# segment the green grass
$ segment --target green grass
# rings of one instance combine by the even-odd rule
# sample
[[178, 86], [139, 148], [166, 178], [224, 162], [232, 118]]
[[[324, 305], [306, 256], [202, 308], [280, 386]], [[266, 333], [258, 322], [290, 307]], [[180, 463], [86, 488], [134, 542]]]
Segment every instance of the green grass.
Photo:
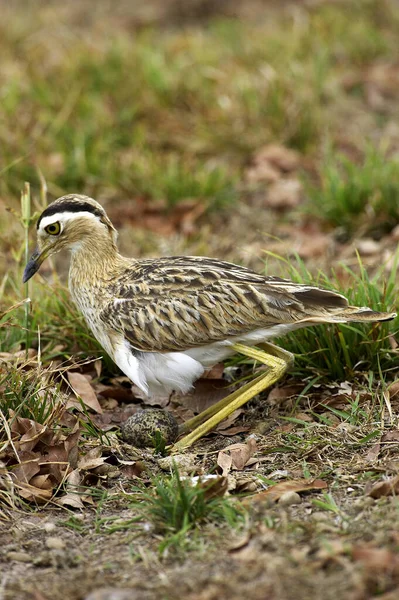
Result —
[[[292, 14], [268, 14], [255, 22], [215, 17], [205, 28], [192, 23], [181, 29], [142, 28], [132, 33], [128, 26], [121, 23], [116, 36], [104, 36], [101, 22], [87, 4], [81, 9], [88, 12], [88, 30], [81, 17], [82, 31], [66, 26], [64, 21], [76, 19], [74, 6], [60, 19], [55, 11], [36, 10], [33, 4], [12, 4], [0, 26], [0, 50], [6, 75], [2, 91], [0, 139], [3, 168], [0, 174], [0, 194], [5, 197], [17, 197], [23, 180], [31, 180], [35, 191], [39, 185], [38, 166], [45, 177], [51, 196], [74, 191], [113, 198], [142, 196], [154, 200], [164, 200], [169, 207], [188, 197], [205, 198], [210, 207], [224, 205], [235, 198], [234, 190], [252, 153], [264, 144], [277, 142], [296, 148], [305, 154], [321, 156], [327, 135], [335, 144], [344, 117], [348, 123], [365, 103], [363, 91], [356, 95], [342, 85], [342, 77], [353, 69], [362, 69], [376, 61], [388, 60], [394, 55], [399, 41], [398, 12], [393, 4], [376, 0], [361, 0], [352, 3], [350, 12], [341, 6], [317, 6], [294, 18]], [[376, 130], [382, 130], [390, 114], [373, 118], [359, 146]], [[98, 18], [106, 19], [103, 6]]]
[[63, 411], [66, 396], [62, 395], [60, 391], [60, 384], [54, 383], [54, 371], [50, 368], [43, 368], [39, 365], [35, 365], [31, 360], [17, 364], [11, 364], [0, 360], [0, 379], [1, 409], [4, 415], [9, 421], [9, 426], [18, 417], [30, 419], [42, 425], [49, 425], [57, 420]]
[[[389, 337], [399, 333], [399, 316], [395, 320], [377, 324], [366, 324], [352, 323], [336, 325], [322, 325], [299, 330], [277, 341], [286, 349], [295, 354], [296, 359], [294, 371], [299, 376], [317, 374], [333, 380], [351, 379], [359, 372], [371, 371], [379, 375], [395, 371], [398, 363], [398, 352], [391, 347]], [[347, 297], [351, 305], [362, 307], [367, 306], [380, 311], [398, 311], [399, 307], [397, 295], [396, 275], [399, 256], [398, 254], [388, 274], [384, 265], [371, 277], [359, 258], [359, 270], [355, 271], [343, 266], [339, 277], [337, 272], [332, 272], [331, 277], [320, 271], [316, 276], [311, 274], [303, 262], [297, 257], [296, 263], [282, 259], [284, 266], [284, 277], [300, 283], [311, 283], [340, 292]]]
[[392, 229], [397, 223], [399, 219], [399, 160], [394, 158], [388, 158], [385, 153], [370, 146], [366, 152], [362, 164], [358, 164], [343, 155], [336, 155], [332, 153], [321, 166], [320, 175], [320, 183], [307, 185], [308, 205], [308, 210], [336, 227], [340, 227], [350, 234], [361, 227], [371, 234], [379, 235]]
[[195, 483], [191, 482], [189, 478], [181, 478], [178, 469], [174, 467], [171, 478], [156, 478], [149, 489], [136, 488], [137, 500], [132, 504], [132, 508], [140, 513], [143, 520], [147, 520], [152, 524], [154, 531], [164, 536], [159, 548], [161, 554], [171, 547], [182, 550], [190, 544], [190, 532], [207, 522], [212, 522], [220, 526], [227, 524], [231, 528], [236, 528], [243, 523], [246, 513], [240, 504], [224, 497], [221, 487], [221, 480], [216, 481], [212, 480]]

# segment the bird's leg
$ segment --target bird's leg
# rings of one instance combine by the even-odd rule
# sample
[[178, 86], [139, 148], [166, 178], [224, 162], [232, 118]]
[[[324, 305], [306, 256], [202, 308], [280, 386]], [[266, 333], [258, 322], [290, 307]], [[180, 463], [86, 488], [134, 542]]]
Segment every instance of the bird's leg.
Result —
[[[263, 379], [263, 374], [241, 387], [231, 394], [221, 400], [191, 419], [182, 424], [179, 429], [180, 434], [188, 432], [193, 430], [210, 417], [214, 415], [236, 398], [245, 392], [253, 386], [259, 381]], [[286, 361], [288, 370], [294, 363], [294, 358], [291, 353], [276, 346], [270, 343], [259, 344], [270, 356], [278, 357]], [[238, 344], [233, 347], [238, 353], [238, 345], [241, 348], [240, 353], [244, 354], [242, 347], [248, 349], [251, 353], [250, 357], [263, 362], [264, 353], [262, 353], [262, 357], [259, 356], [259, 350]]]
[[193, 430], [172, 446], [172, 452], [178, 452], [190, 446], [196, 441], [205, 435], [231, 414], [255, 396], [278, 381], [284, 374], [293, 362], [293, 355], [286, 351], [271, 344], [262, 344], [263, 350], [236, 343], [232, 347], [235, 351], [258, 361], [269, 367], [268, 371], [264, 373], [231, 394], [184, 424], [182, 431]]

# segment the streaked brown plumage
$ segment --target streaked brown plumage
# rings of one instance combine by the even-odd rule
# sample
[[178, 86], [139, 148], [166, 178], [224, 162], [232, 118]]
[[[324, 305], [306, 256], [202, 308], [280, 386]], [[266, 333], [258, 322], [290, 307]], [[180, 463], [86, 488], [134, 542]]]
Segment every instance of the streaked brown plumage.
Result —
[[[42, 214], [38, 222], [38, 250], [27, 265], [24, 276], [25, 282], [33, 275], [46, 257], [65, 248], [71, 250], [69, 285], [72, 296], [96, 337], [119, 366], [144, 392], [187, 391], [206, 367], [234, 353], [239, 343], [241, 349], [260, 343], [294, 329], [318, 323], [357, 321], [380, 321], [394, 318], [394, 314], [377, 312], [367, 308], [350, 307], [343, 295], [314, 286], [297, 284], [277, 277], [265, 276], [233, 264], [205, 257], [168, 257], [139, 260], [122, 257], [117, 250], [115, 229], [100, 204], [86, 196], [70, 195], [57, 199]], [[281, 361], [281, 349], [276, 354]]]

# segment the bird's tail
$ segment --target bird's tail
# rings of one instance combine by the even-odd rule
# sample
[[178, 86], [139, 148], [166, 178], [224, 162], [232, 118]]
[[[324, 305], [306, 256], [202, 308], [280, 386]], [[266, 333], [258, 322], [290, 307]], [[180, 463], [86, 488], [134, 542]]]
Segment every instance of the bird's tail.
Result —
[[367, 307], [356, 307], [348, 306], [338, 310], [329, 312], [326, 314], [318, 316], [314, 315], [302, 320], [314, 323], [321, 322], [341, 323], [352, 322], [379, 322], [392, 320], [396, 318], [397, 313], [391, 312], [381, 312], [375, 311]]

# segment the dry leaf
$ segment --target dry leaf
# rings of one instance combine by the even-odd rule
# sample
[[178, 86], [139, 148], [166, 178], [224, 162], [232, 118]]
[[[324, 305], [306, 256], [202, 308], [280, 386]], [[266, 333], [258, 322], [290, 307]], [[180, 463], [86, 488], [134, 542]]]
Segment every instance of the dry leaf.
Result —
[[101, 465], [106, 461], [106, 457], [101, 456], [102, 452], [102, 448], [100, 446], [92, 449], [79, 459], [77, 466], [81, 470], [90, 470], [95, 468]]
[[200, 488], [204, 491], [204, 497], [207, 501], [213, 498], [217, 497], [224, 496], [228, 489], [228, 481], [226, 477], [218, 475], [211, 474], [207, 475], [188, 477], [181, 477], [181, 480], [189, 482], [193, 487]]
[[390, 430], [392, 431], [387, 431], [382, 435], [381, 440], [382, 443], [388, 443], [392, 442], [395, 443], [399, 443], [399, 430]]
[[391, 400], [392, 399], [399, 395], [399, 381], [395, 381], [390, 385], [388, 389], [390, 396]]
[[299, 167], [299, 154], [293, 150], [287, 148], [276, 144], [270, 144], [259, 149], [254, 155], [252, 161], [252, 165], [246, 170], [246, 177], [248, 181], [252, 183], [267, 182], [274, 182], [283, 177], [285, 173], [291, 172]]
[[232, 466], [232, 457], [226, 453], [222, 451], [218, 453], [217, 462], [218, 466], [220, 466], [222, 470], [222, 476], [226, 477], [230, 471]]
[[364, 459], [368, 462], [375, 462], [378, 458], [380, 452], [381, 446], [379, 442], [378, 442], [372, 446], [367, 453]]
[[297, 480], [283, 481], [262, 491], [247, 499], [247, 501], [253, 502], [264, 501], [270, 501], [277, 502], [282, 495], [289, 491], [300, 492], [328, 489], [327, 483], [319, 479], [312, 480], [302, 479]]
[[206, 369], [201, 378], [202, 379], [223, 379], [224, 368], [224, 363], [217, 363], [217, 364], [210, 368]]
[[396, 495], [399, 493], [399, 476], [396, 476], [388, 480], [375, 483], [370, 490], [367, 495], [375, 499], [383, 497], [383, 496]]
[[103, 412], [93, 388], [85, 376], [80, 373], [76, 372], [68, 372], [67, 374], [69, 382], [72, 388], [76, 395], [80, 397], [86, 406], [90, 408], [96, 412], [101, 414]]
[[226, 429], [221, 429], [217, 428], [217, 433], [225, 437], [231, 437], [236, 435], [240, 433], [245, 433], [249, 431], [251, 427], [247, 426], [233, 426], [233, 427]]
[[35, 502], [41, 504], [45, 503], [50, 500], [53, 494], [53, 490], [42, 489], [32, 485], [25, 483], [18, 483], [17, 488], [20, 496], [26, 500], [30, 502]]
[[189, 409], [199, 414], [225, 397], [231, 392], [227, 383], [222, 379], [199, 379], [196, 383], [194, 390], [190, 393], [183, 396], [177, 395], [173, 396], [173, 403], [183, 404], [185, 409]]
[[388, 549], [384, 548], [377, 548], [364, 545], [354, 546], [351, 553], [354, 561], [362, 563], [363, 567], [368, 571], [376, 572], [381, 574], [388, 571], [391, 573], [397, 572], [399, 568], [399, 559], [396, 553], [394, 553]]
[[244, 410], [240, 408], [236, 410], [230, 415], [230, 416], [225, 419], [217, 426], [216, 430], [219, 432], [230, 428], [235, 421], [244, 411]]
[[217, 462], [223, 471], [223, 475], [227, 475], [230, 469], [241, 470], [250, 463], [250, 461], [253, 455], [257, 450], [257, 445], [254, 438], [250, 437], [246, 443], [239, 443], [228, 446], [219, 452]]

